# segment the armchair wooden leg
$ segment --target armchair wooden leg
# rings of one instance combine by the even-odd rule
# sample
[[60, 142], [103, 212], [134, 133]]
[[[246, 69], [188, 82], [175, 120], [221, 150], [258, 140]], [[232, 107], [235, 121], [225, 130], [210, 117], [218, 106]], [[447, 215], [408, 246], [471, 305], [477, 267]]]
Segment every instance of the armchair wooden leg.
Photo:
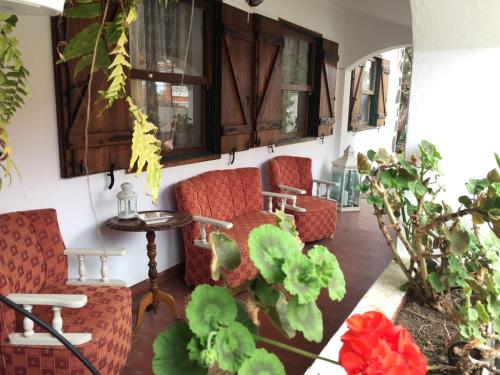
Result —
[[140, 326], [144, 318], [145, 313], [147, 308], [152, 305], [153, 301], [153, 293], [151, 292], [147, 292], [147, 294], [143, 296], [143, 297], [140, 302], [137, 309], [136, 318], [135, 324], [133, 328], [133, 332], [135, 333], [136, 331]]
[[334, 238], [335, 233], [332, 233], [329, 238], [331, 239], [335, 239]]

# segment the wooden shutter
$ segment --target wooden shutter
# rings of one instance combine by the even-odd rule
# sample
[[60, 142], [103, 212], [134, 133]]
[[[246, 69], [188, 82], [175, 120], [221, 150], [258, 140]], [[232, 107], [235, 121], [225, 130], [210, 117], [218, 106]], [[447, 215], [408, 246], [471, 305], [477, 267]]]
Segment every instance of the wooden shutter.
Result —
[[255, 100], [256, 146], [266, 146], [270, 144], [276, 144], [280, 139], [281, 117], [281, 64], [284, 41], [281, 31], [281, 27], [279, 21], [273, 20], [256, 14], [255, 25], [257, 36], [255, 51]]
[[[92, 107], [88, 132], [88, 146], [87, 169], [89, 174], [108, 171], [114, 163], [114, 169], [121, 169], [128, 168], [131, 152], [131, 125], [126, 103], [122, 101], [115, 102], [111, 108], [106, 110], [104, 101], [96, 102], [99, 96], [98, 91], [107, 89], [107, 77], [101, 72], [94, 75], [92, 86], [92, 92], [88, 92], [89, 73], [90, 69], [83, 70], [75, 78], [72, 73], [75, 62], [54, 65], [60, 158], [61, 177], [72, 177], [85, 174], [84, 166], [85, 128], [88, 96], [91, 95]], [[88, 20], [75, 19], [53, 18], [52, 22], [54, 62], [59, 58], [56, 51], [59, 43], [67, 41], [89, 24]], [[117, 6], [109, 10], [112, 18], [116, 12]]]
[[221, 153], [245, 150], [251, 147], [253, 115], [252, 99], [253, 87], [253, 61], [255, 36], [253, 32], [252, 19], [247, 17], [247, 13], [223, 4], [222, 11], [223, 33], [222, 39], [221, 58], [221, 125], [222, 129], [221, 146]]
[[355, 131], [359, 129], [360, 122], [361, 98], [361, 83], [363, 68], [363, 66], [359, 66], [352, 70], [351, 79], [350, 99], [349, 106], [349, 123], [348, 130]]
[[378, 95], [377, 112], [377, 116], [376, 125], [381, 126], [385, 125], [385, 120], [387, 113], [387, 97], [389, 80], [390, 68], [390, 61], [385, 59], [380, 59], [377, 65], [378, 81]]
[[333, 129], [335, 122], [335, 95], [337, 72], [337, 63], [339, 58], [338, 53], [338, 43], [323, 39], [322, 42], [321, 77], [320, 86], [319, 111], [319, 124], [317, 136], [329, 135], [333, 134]]

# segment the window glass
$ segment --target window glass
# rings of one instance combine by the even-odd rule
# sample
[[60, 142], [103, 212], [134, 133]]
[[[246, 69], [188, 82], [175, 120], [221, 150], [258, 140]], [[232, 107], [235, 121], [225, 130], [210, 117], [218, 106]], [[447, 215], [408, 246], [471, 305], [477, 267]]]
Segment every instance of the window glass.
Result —
[[162, 147], [164, 152], [175, 150], [186, 148], [196, 148], [203, 147], [202, 106], [202, 86], [192, 85], [176, 85], [164, 82], [158, 82], [138, 80], [133, 79], [131, 82], [131, 90], [135, 101], [147, 114], [152, 122], [158, 125], [159, 129], [157, 136], [162, 143]]
[[132, 66], [136, 69], [170, 73], [183, 74], [198, 76], [204, 76], [204, 63], [203, 10], [199, 8], [194, 8], [191, 36], [185, 70], [184, 62], [189, 31], [191, 12], [191, 6], [183, 2], [168, 1], [166, 7], [161, 5], [159, 1], [142, 1], [138, 3], [138, 17], [130, 31], [130, 49]]
[[282, 92], [282, 110], [281, 133], [287, 136], [303, 135], [306, 127], [306, 122], [307, 100], [308, 92], [284, 90]]
[[284, 39], [284, 45], [281, 70], [282, 82], [284, 84], [304, 85], [308, 85], [309, 65], [309, 50], [310, 46], [308, 41], [285, 34]]
[[372, 91], [374, 88], [374, 73], [375, 71], [373, 62], [371, 60], [367, 60], [369, 61], [366, 61], [363, 69], [362, 86], [362, 91]]
[[368, 123], [369, 119], [370, 103], [371, 96], [369, 95], [361, 95], [361, 103], [360, 118], [360, 122], [363, 123]]

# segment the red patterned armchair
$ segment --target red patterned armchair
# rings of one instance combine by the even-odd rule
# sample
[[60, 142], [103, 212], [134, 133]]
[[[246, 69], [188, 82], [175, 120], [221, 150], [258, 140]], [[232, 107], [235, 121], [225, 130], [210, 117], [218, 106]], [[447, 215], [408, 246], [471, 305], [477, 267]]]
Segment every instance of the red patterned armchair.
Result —
[[[213, 283], [210, 270], [211, 256], [210, 246], [207, 240], [207, 234], [215, 229], [225, 233], [237, 242], [241, 251], [241, 264], [237, 269], [230, 271], [224, 271], [224, 276], [230, 287], [237, 287], [247, 280], [252, 280], [258, 272], [249, 258], [247, 244], [248, 233], [256, 226], [267, 223], [275, 224], [276, 220], [273, 211], [273, 199], [280, 199], [283, 206], [288, 202], [287, 206], [293, 209], [296, 199], [294, 195], [271, 193], [262, 191], [260, 170], [256, 168], [239, 168], [241, 169], [211, 171], [178, 183], [175, 190], [177, 204], [179, 212], [187, 212], [193, 216], [193, 223], [182, 228], [186, 261], [185, 280], [188, 285], [196, 285], [204, 283]], [[263, 196], [268, 197], [268, 211], [263, 211]]]
[[[309, 242], [318, 240], [333, 236], [336, 226], [336, 202], [328, 198], [330, 187], [334, 182], [312, 179], [312, 160], [308, 158], [288, 156], [279, 156], [268, 161], [268, 170], [271, 187], [274, 192], [279, 192], [291, 194], [297, 194], [297, 199], [296, 206], [304, 209], [304, 211], [292, 210], [287, 209], [295, 218], [295, 223], [301, 239], [305, 242]], [[316, 185], [316, 196], [312, 196], [314, 182]], [[325, 185], [325, 194], [321, 195], [321, 185]]]
[[[106, 249], [105, 253], [96, 249], [66, 249], [60, 234], [55, 209], [40, 210], [0, 214], [0, 293], [27, 309], [61, 333], [80, 350], [85, 357], [90, 360], [100, 373], [112, 375], [119, 374], [126, 361], [131, 346], [131, 294], [129, 289], [116, 280], [109, 280], [107, 276], [107, 256], [124, 254], [125, 249]], [[80, 361], [55, 339], [28, 319], [24, 319], [7, 306], [0, 304], [0, 374], [79, 375], [88, 373]], [[84, 259], [86, 255], [100, 255], [102, 264], [101, 279], [86, 279]], [[80, 279], [67, 281], [67, 257], [70, 253], [79, 257]]]

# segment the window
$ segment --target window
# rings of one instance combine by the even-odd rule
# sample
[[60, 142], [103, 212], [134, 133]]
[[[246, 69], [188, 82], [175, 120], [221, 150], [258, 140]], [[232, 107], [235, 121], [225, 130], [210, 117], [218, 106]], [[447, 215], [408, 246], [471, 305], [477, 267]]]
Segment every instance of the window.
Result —
[[284, 27], [284, 43], [281, 68], [281, 138], [284, 139], [303, 137], [307, 135], [310, 103], [310, 96], [314, 90], [312, 75], [313, 77], [312, 58], [314, 51], [314, 39], [308, 35]]
[[354, 131], [376, 128], [385, 124], [387, 92], [389, 69], [389, 61], [378, 57], [375, 57], [366, 61], [352, 71], [351, 82], [349, 124], [349, 130]]
[[162, 153], [168, 160], [198, 155], [208, 151], [208, 90], [212, 86], [210, 70], [212, 65], [209, 56], [211, 56], [211, 46], [207, 35], [210, 31], [209, 24], [210, 17], [207, 13], [211, 10], [198, 0], [194, 9], [191, 35], [189, 40], [191, 9], [191, 2], [181, 1], [176, 2], [170, 1], [164, 7], [156, 1], [139, 2], [137, 21], [131, 29], [130, 50], [132, 67], [131, 74], [131, 94], [137, 104], [143, 108], [151, 119], [159, 128], [157, 135], [162, 144]]

